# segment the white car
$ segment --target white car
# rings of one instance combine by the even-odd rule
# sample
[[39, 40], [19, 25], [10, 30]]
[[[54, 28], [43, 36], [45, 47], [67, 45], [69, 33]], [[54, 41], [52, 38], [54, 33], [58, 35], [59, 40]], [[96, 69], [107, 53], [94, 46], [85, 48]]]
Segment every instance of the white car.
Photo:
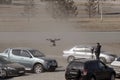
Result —
[[112, 62], [110, 66], [113, 68], [114, 68], [115, 71], [118, 76], [120, 76], [120, 57], [117, 58], [117, 59]]
[[[89, 45], [78, 45], [80, 46], [75, 46], [72, 48], [68, 50], [64, 50], [63, 53], [64, 53], [63, 56], [64, 57], [66, 58], [68, 62], [69, 62], [75, 59], [87, 58], [91, 58], [96, 59], [95, 56], [94, 51], [92, 55], [91, 50], [93, 47]], [[110, 63], [110, 62], [114, 61], [117, 56], [104, 51], [101, 51], [100, 58], [100, 60], [106, 63]]]

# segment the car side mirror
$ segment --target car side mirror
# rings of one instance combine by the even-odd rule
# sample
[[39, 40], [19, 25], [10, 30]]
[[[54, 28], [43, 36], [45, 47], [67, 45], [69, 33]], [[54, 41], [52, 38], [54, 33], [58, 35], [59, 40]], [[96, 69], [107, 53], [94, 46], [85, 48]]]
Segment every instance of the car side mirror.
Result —
[[31, 58], [32, 58], [32, 56], [28, 57]]

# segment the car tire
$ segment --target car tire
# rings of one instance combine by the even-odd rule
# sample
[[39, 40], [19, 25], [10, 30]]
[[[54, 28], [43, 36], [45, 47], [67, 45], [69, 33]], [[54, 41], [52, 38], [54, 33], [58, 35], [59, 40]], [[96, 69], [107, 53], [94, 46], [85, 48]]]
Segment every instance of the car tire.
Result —
[[67, 58], [67, 62], [70, 62], [74, 60], [76, 58], [74, 56], [70, 56]]
[[100, 61], [103, 61], [101, 62], [106, 63], [106, 59], [104, 57], [100, 57]]
[[1, 70], [0, 78], [1, 77], [2, 78], [6, 78], [7, 76], [7, 72], [5, 70]]
[[33, 69], [34, 73], [38, 73], [36, 74], [42, 73], [44, 69], [43, 70], [43, 65], [41, 64], [36, 64]]
[[96, 80], [95, 77], [92, 76], [90, 79], [91, 80]]
[[113, 74], [112, 73], [109, 80], [115, 80], [115, 75]]

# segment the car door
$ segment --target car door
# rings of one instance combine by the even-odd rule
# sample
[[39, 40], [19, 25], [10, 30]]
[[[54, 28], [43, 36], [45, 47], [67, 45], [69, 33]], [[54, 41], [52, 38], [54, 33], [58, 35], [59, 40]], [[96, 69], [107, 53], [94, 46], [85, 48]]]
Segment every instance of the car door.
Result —
[[[100, 61], [98, 61], [98, 65], [100, 73], [99, 71], [99, 75], [101, 76], [98, 76], [102, 79], [107, 79], [108, 78], [110, 73], [109, 74], [109, 69], [107, 68], [105, 64]], [[104, 73], [104, 74], [103, 75], [103, 73]]]
[[21, 63], [19, 62], [21, 62], [21, 58], [20, 53], [21, 53], [21, 49], [12, 49], [9, 55], [9, 59], [13, 62]]
[[92, 56], [91, 49], [86, 47], [85, 50], [85, 58], [92, 58]]
[[21, 56], [20, 60], [21, 58], [20, 62], [21, 61], [20, 63], [26, 67], [27, 70], [28, 68], [28, 70], [32, 68], [34, 64], [34, 61], [32, 57], [28, 51], [26, 50], [21, 50], [20, 58]]
[[78, 58], [86, 58], [85, 48], [77, 48], [73, 50], [74, 52], [75, 57]]
[[10, 59], [11, 61], [19, 63], [25, 66], [27, 68], [25, 69], [29, 69], [28, 70], [32, 68], [33, 63], [32, 60], [33, 62], [31, 55], [29, 54], [30, 53], [25, 50], [17, 49], [13, 49], [10, 55]]
[[104, 67], [103, 66], [103, 70], [105, 74], [105, 75], [102, 76], [105, 77], [107, 79], [111, 76], [111, 72], [109, 67], [105, 64], [102, 62], [101, 63]]

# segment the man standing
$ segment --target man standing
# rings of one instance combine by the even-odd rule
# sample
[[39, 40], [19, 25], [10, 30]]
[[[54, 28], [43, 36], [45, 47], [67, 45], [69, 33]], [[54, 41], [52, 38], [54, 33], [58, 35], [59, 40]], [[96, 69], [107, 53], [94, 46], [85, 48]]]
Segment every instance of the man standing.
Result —
[[100, 60], [99, 59], [100, 54], [101, 50], [101, 46], [100, 43], [97, 43], [96, 48], [95, 46], [95, 51], [96, 59]]

